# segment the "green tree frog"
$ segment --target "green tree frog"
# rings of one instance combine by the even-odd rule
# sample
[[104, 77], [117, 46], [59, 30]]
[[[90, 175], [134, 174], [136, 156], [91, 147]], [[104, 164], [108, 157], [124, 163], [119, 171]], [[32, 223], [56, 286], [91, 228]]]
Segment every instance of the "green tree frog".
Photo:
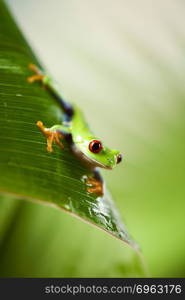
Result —
[[122, 155], [119, 151], [110, 149], [102, 143], [102, 141], [93, 134], [89, 128], [80, 109], [76, 105], [72, 105], [64, 100], [61, 94], [60, 90], [55, 81], [49, 76], [45, 73], [40, 70], [36, 65], [30, 63], [29, 67], [35, 74], [29, 77], [28, 78], [28, 82], [31, 83], [36, 81], [40, 81], [46, 86], [48, 90], [59, 103], [61, 106], [64, 113], [64, 118], [62, 124], [55, 125], [50, 128], [46, 128], [41, 121], [37, 121], [37, 126], [47, 139], [47, 151], [52, 152], [53, 150], [52, 144], [55, 142], [62, 150], [64, 147], [62, 140], [64, 139], [68, 142], [74, 154], [80, 159], [92, 170], [94, 175], [88, 178], [86, 182], [88, 186], [87, 191], [90, 193], [95, 193], [103, 196], [103, 180], [97, 168], [98, 167], [108, 169], [113, 169], [122, 159]]

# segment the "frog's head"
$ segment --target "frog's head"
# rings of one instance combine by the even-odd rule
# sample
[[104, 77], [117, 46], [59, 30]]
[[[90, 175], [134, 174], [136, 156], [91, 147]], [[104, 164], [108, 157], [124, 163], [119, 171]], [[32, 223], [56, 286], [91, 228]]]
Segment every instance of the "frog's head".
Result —
[[99, 139], [90, 137], [78, 143], [78, 147], [81, 152], [82, 154], [83, 152], [83, 158], [85, 158], [89, 164], [90, 164], [95, 167], [99, 167], [103, 168], [110, 169], [114, 168], [116, 165], [122, 161], [122, 155], [119, 151], [115, 150], [112, 150], [105, 146]]

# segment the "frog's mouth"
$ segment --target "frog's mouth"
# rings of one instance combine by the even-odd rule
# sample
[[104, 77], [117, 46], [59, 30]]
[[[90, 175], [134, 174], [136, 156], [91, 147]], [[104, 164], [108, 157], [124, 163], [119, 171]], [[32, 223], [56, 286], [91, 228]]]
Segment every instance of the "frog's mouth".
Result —
[[96, 159], [90, 158], [87, 156], [74, 145], [72, 148], [72, 150], [77, 157], [81, 159], [81, 161], [85, 163], [88, 167], [92, 169], [96, 167], [98, 167], [106, 169], [112, 170], [112, 167], [103, 164], [98, 161], [94, 160]]
[[91, 160], [93, 161], [93, 165], [98, 166], [96, 167], [100, 167], [106, 169], [112, 170], [113, 168], [109, 166], [102, 164], [95, 160]]
[[80, 156], [83, 161], [91, 168], [98, 167], [106, 169], [112, 170], [112, 167], [111, 167], [107, 165], [105, 165], [101, 163], [100, 162], [95, 160], [95, 159], [90, 158], [83, 153], [81, 151], [81, 155]]

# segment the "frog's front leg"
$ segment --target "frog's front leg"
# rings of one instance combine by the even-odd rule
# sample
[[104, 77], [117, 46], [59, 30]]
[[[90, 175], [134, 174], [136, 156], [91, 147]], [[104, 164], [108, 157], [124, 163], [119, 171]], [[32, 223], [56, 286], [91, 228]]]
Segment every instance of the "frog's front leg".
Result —
[[57, 142], [56, 143], [59, 147], [63, 149], [64, 147], [61, 141], [60, 142], [60, 138], [63, 138], [62, 132], [55, 129], [55, 126], [51, 128], [46, 128], [41, 121], [38, 121], [37, 124], [38, 127], [43, 134], [47, 139], [47, 148], [48, 152], [52, 152], [53, 151], [53, 147], [52, 146], [53, 142]]
[[104, 194], [103, 182], [103, 178], [101, 177], [100, 172], [96, 169], [94, 169], [93, 174], [94, 172], [93, 176], [89, 176], [86, 182], [86, 184], [90, 185], [91, 186], [87, 188], [87, 190], [89, 193], [93, 193], [97, 194], [101, 196]]

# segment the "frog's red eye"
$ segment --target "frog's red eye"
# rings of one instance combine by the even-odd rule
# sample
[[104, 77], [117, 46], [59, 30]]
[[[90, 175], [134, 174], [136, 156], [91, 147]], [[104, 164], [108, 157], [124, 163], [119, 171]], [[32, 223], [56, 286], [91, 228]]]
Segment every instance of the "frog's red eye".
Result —
[[89, 144], [89, 150], [94, 153], [98, 153], [102, 150], [103, 146], [102, 148], [102, 143], [100, 141], [96, 140], [92, 140]]

